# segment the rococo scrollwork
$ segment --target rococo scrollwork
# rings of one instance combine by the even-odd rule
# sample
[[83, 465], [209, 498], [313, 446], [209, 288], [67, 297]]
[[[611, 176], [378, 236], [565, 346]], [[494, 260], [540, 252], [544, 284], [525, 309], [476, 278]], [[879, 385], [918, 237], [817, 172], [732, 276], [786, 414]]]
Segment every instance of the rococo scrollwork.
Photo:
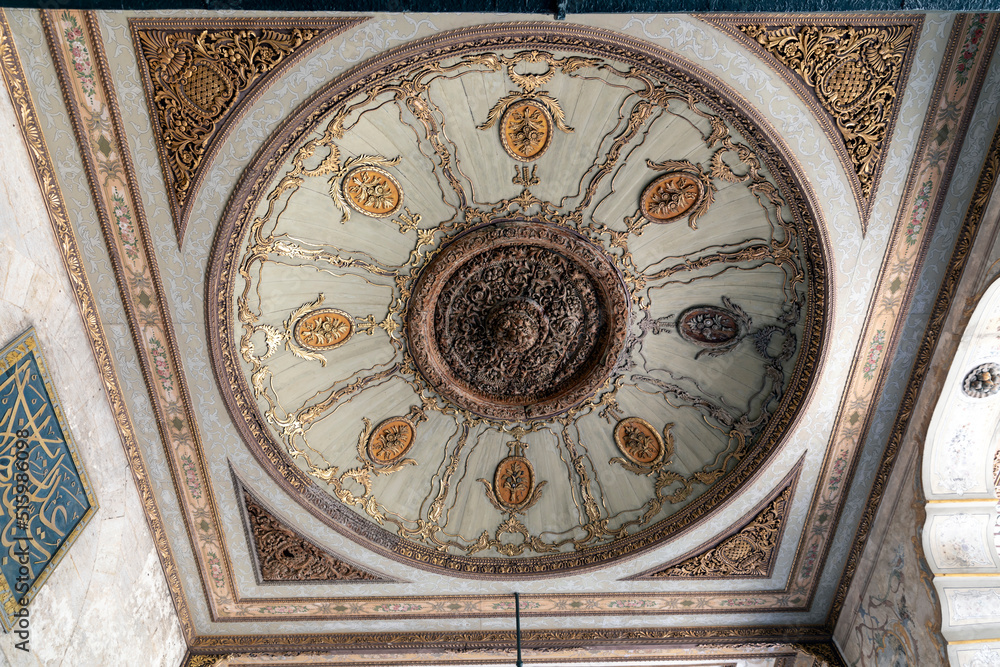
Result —
[[796, 73], [815, 93], [822, 107], [829, 113], [841, 135], [859, 180], [862, 198], [867, 200], [872, 196], [884, 147], [891, 127], [907, 64], [908, 52], [916, 34], [913, 25], [870, 26], [830, 25], [777, 26], [749, 24], [735, 26]]
[[145, 29], [139, 28], [135, 33], [145, 75], [151, 111], [155, 119], [154, 128], [175, 217], [186, 207], [196, 175], [207, 153], [210, 141], [222, 121], [250, 87], [303, 46], [321, 34], [321, 29], [292, 29], [284, 30], [262, 29], [189, 31]]
[[[818, 356], [825, 295], [823, 256], [809, 212], [786, 164], [737, 109], [690, 77], [650, 61], [616, 59], [611, 51], [574, 42], [539, 50], [510, 47], [498, 36], [395, 64], [324, 106], [256, 177], [256, 195], [234, 213], [230, 252], [217, 251], [221, 382], [234, 407], [291, 478], [324, 490], [371, 528], [363, 531], [399, 557], [473, 576], [551, 572], [629, 553], [691, 521], [739, 486], [775, 443], [804, 398]], [[392, 177], [389, 198], [368, 208], [350, 202], [350, 176], [360, 167]], [[589, 157], [567, 163], [567, 151]], [[658, 224], [686, 217], [689, 225]]]

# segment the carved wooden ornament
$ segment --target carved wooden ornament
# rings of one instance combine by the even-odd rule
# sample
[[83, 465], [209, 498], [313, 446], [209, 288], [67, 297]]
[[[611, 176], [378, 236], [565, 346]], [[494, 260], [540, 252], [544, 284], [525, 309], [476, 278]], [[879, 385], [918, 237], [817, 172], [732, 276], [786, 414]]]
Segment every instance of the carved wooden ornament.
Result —
[[296, 343], [306, 349], [314, 351], [328, 351], [343, 345], [352, 335], [354, 331], [353, 321], [349, 313], [333, 308], [323, 308], [309, 313], [300, 318], [294, 325], [293, 336]]
[[673, 171], [662, 175], [647, 186], [641, 196], [641, 211], [644, 217], [655, 223], [666, 223], [675, 221], [685, 215], [700, 204], [705, 194], [705, 184], [693, 174], [680, 171]]
[[698, 345], [708, 347], [718, 347], [730, 345], [740, 334], [740, 325], [735, 316], [727, 310], [712, 306], [698, 306], [687, 310], [678, 318], [677, 325], [678, 332], [683, 339]]
[[386, 170], [372, 166], [365, 166], [353, 170], [344, 178], [342, 187], [344, 196], [348, 203], [357, 211], [368, 216], [381, 218], [390, 216], [398, 210], [402, 202], [403, 196], [402, 189], [397, 180]]
[[664, 456], [665, 448], [663, 440], [659, 433], [645, 420], [635, 417], [629, 417], [619, 422], [616, 426], [614, 432], [614, 440], [619, 449], [629, 461], [644, 467], [650, 467], [660, 462]]
[[494, 488], [497, 500], [507, 509], [516, 510], [523, 506], [531, 499], [535, 480], [534, 469], [530, 462], [523, 456], [509, 456], [500, 461], [495, 471], [494, 478]]
[[521, 161], [532, 161], [542, 156], [551, 143], [553, 123], [550, 113], [543, 105], [531, 100], [523, 100], [508, 107], [501, 118], [500, 125], [501, 141], [506, 152], [514, 158]]
[[396, 462], [408, 452], [414, 442], [415, 430], [413, 423], [405, 417], [392, 417], [379, 423], [373, 431], [367, 442], [367, 455], [374, 462], [381, 465], [387, 465]]

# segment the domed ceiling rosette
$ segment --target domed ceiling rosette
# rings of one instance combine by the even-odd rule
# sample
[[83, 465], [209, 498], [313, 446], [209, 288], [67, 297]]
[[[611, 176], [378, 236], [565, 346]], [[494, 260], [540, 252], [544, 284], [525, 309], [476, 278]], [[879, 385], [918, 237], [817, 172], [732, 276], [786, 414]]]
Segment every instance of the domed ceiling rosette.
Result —
[[245, 173], [217, 236], [209, 280], [211, 340], [220, 386], [247, 444], [274, 477], [309, 510], [349, 536], [411, 564], [469, 576], [533, 576], [591, 567], [653, 547], [701, 519], [749, 480], [776, 448], [806, 400], [822, 349], [828, 289], [821, 236], [793, 165], [750, 115], [708, 75], [648, 45], [587, 27], [513, 24], [456, 31], [398, 49], [334, 82], [289, 119]]

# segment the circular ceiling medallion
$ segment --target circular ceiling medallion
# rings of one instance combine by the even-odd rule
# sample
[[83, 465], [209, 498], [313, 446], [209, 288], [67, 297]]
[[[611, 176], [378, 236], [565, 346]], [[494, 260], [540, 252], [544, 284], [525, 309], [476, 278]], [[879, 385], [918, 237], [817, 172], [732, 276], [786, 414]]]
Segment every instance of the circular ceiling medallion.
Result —
[[699, 178], [692, 174], [682, 171], [671, 171], [657, 178], [645, 188], [641, 196], [641, 211], [646, 218], [657, 223], [665, 223], [673, 221], [689, 213], [700, 204], [705, 195], [705, 186]]
[[618, 362], [628, 334], [629, 294], [612, 262], [597, 245], [570, 229], [542, 223], [503, 221], [472, 229], [447, 244], [418, 276], [406, 315], [407, 342], [417, 366], [432, 388], [453, 403], [476, 414], [506, 420], [542, 419], [554, 416], [591, 397], [606, 380]]
[[395, 213], [401, 205], [403, 196], [401, 187], [395, 178], [387, 171], [378, 167], [366, 166], [352, 170], [343, 180], [343, 193], [349, 204], [359, 212], [372, 217], [387, 217]]
[[302, 347], [314, 351], [324, 351], [334, 349], [347, 342], [353, 332], [353, 322], [349, 314], [341, 310], [333, 308], [324, 308], [312, 311], [300, 317], [293, 326], [293, 337], [296, 343]]
[[590, 28], [542, 23], [479, 26], [400, 46], [330, 84], [289, 117], [244, 174], [217, 234], [207, 289], [209, 338], [219, 385], [248, 449], [289, 495], [327, 524], [369, 548], [413, 565], [459, 576], [492, 578], [558, 575], [605, 565], [655, 547], [707, 518], [765, 468], [805, 404], [823, 352], [829, 288], [822, 240], [793, 164], [740, 101], [706, 74], [647, 44]]
[[1000, 392], [1000, 365], [993, 363], [984, 363], [971, 370], [963, 380], [963, 391], [969, 396], [976, 398], [984, 398]]
[[378, 424], [373, 430], [367, 442], [367, 455], [375, 464], [388, 465], [396, 462], [408, 452], [413, 443], [415, 435], [415, 428], [413, 423], [405, 417], [392, 417]]
[[521, 100], [508, 107], [501, 117], [500, 128], [502, 145], [510, 156], [522, 161], [532, 161], [542, 156], [548, 148], [552, 140], [553, 130], [553, 122], [550, 113], [543, 105], [531, 100]]

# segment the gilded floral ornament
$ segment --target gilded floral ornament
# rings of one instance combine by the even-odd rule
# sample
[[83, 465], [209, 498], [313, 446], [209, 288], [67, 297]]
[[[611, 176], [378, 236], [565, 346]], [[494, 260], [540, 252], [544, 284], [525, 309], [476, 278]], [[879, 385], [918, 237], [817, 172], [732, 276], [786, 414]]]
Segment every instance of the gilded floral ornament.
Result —
[[618, 422], [613, 433], [615, 443], [626, 459], [616, 458], [611, 459], [610, 463], [618, 463], [630, 470], [642, 474], [650, 474], [663, 465], [669, 465], [674, 452], [674, 439], [670, 431], [674, 423], [665, 424], [662, 437], [650, 423], [638, 417], [629, 417]]
[[629, 578], [635, 579], [688, 578], [761, 578], [770, 576], [780, 542], [780, 538], [788, 513], [797, 475], [797, 469], [791, 481], [767, 502], [766, 506], [734, 532], [711, 548], [705, 549], [692, 556], [685, 556], [668, 564]]
[[654, 180], [643, 190], [640, 200], [640, 211], [647, 220], [656, 223], [667, 223], [686, 216], [691, 229], [697, 229], [697, 220], [703, 216], [713, 202], [717, 187], [712, 183], [711, 175], [704, 172], [696, 165], [688, 161], [676, 161], [654, 162], [647, 159], [647, 165], [650, 169], [665, 172]]
[[388, 217], [394, 214], [402, 204], [403, 196], [402, 190], [397, 180], [387, 170], [372, 166], [357, 167], [345, 176], [342, 183], [343, 194], [349, 204], [359, 212], [372, 217]]
[[866, 220], [882, 166], [884, 151], [897, 115], [898, 99], [901, 95], [920, 25], [786, 25], [740, 24], [735, 27], [795, 73], [812, 90], [820, 104], [836, 126], [856, 175], [859, 200]]
[[179, 237], [183, 235], [191, 196], [199, 181], [202, 165], [214, 148], [214, 141], [237, 106], [253, 89], [307, 50], [338, 31], [359, 22], [354, 18], [298, 21], [300, 28], [278, 21], [228, 21], [233, 29], [219, 29], [219, 20], [213, 26], [195, 21], [132, 19], [131, 28], [143, 75], [143, 83], [153, 120], [152, 124], [173, 214]]
[[501, 140], [504, 148], [515, 159], [526, 161], [537, 159], [545, 152], [551, 143], [553, 122], [549, 113], [543, 105], [530, 100], [522, 100], [511, 105], [504, 112], [500, 121]]
[[498, 510], [509, 513], [511, 519], [515, 514], [523, 514], [541, 499], [541, 491], [547, 482], [536, 483], [534, 467], [524, 454], [525, 444], [517, 440], [507, 443], [513, 454], [506, 457], [499, 462], [495, 469], [492, 484], [485, 479], [477, 480], [484, 484], [487, 498]]
[[[677, 319], [676, 328], [681, 338], [703, 349], [696, 354], [695, 359], [704, 354], [716, 356], [729, 352], [745, 338], [752, 325], [752, 319], [742, 308], [724, 295], [722, 301], [725, 307], [706, 305], [700, 305], [684, 310]], [[754, 333], [759, 337], [773, 335], [762, 330]]]
[[368, 439], [366, 451], [369, 459], [379, 465], [389, 465], [395, 463], [409, 451], [413, 444], [415, 436], [415, 427], [413, 422], [406, 417], [393, 417], [383, 421], [376, 426]]
[[337, 558], [323, 550], [285, 525], [244, 489], [243, 498], [252, 543], [256, 553], [254, 560], [259, 572], [259, 579], [266, 582], [285, 581], [387, 581], [385, 577], [375, 575], [357, 566]]
[[[536, 89], [550, 81], [557, 72], [570, 73], [599, 61], [575, 56], [556, 58], [547, 53], [536, 51], [525, 51], [509, 57], [497, 55], [485, 56], [479, 62], [495, 69], [505, 66], [509, 79], [521, 88], [521, 92], [512, 92], [500, 99], [489, 112], [487, 120], [477, 127], [481, 130], [489, 129], [499, 120], [501, 144], [508, 155], [519, 161], [532, 161], [542, 156], [550, 145], [553, 137], [553, 125], [566, 134], [575, 131], [565, 123], [565, 113], [557, 100], [545, 91]], [[522, 63], [531, 64], [544, 63], [548, 68], [543, 73], [518, 73], [515, 66]]]
[[307, 350], [316, 351], [326, 351], [334, 349], [346, 343], [353, 333], [353, 321], [349, 313], [333, 308], [325, 308], [312, 311], [298, 318], [293, 327], [293, 336], [296, 343]]

